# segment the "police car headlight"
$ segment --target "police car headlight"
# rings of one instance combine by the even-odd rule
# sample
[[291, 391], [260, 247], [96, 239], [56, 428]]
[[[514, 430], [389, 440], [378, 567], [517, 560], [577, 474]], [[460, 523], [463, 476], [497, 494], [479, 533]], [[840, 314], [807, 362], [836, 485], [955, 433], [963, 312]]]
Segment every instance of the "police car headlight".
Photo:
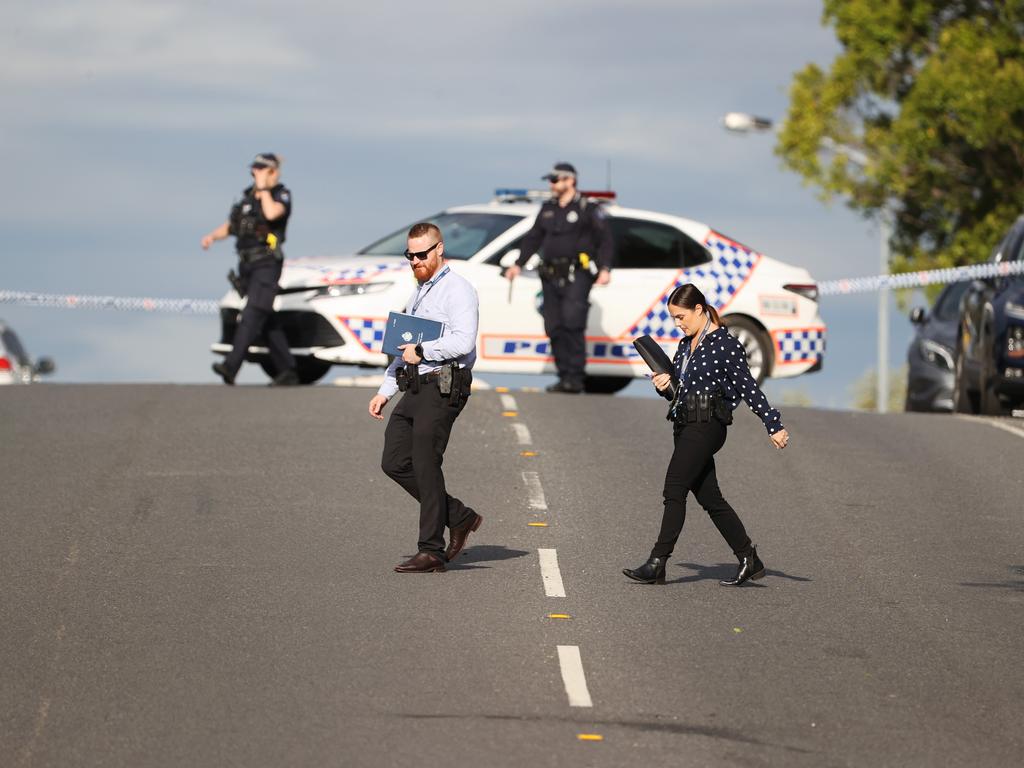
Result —
[[308, 299], [313, 300], [320, 298], [335, 298], [347, 296], [362, 295], [378, 293], [388, 290], [394, 283], [392, 282], [375, 282], [371, 283], [356, 283], [348, 284], [328, 285], [318, 288], [315, 294]]
[[928, 339], [922, 339], [920, 343], [920, 351], [925, 360], [939, 368], [951, 371], [954, 369], [954, 365], [951, 352], [944, 346]]

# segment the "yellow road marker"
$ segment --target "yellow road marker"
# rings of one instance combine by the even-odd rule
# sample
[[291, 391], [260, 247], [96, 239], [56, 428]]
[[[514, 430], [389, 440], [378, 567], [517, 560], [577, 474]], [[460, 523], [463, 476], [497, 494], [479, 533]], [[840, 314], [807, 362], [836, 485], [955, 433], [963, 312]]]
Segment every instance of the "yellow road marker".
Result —
[[510, 389], [508, 387], [502, 386], [498, 386], [500, 387], [495, 387], [494, 390], [497, 393], [509, 393]]
[[527, 525], [531, 527], [548, 527], [548, 523], [544, 522], [531, 522], [527, 524]]
[[595, 734], [582, 733], [577, 735], [578, 740], [583, 741], [603, 741], [603, 735]]
[[572, 619], [571, 615], [562, 613], [551, 613], [547, 615], [547, 618], [552, 619]]
[[501, 416], [513, 418], [517, 416], [518, 416], [518, 412], [514, 411], [504, 411]]
[[535, 451], [522, 451], [521, 450], [520, 455], [524, 457], [534, 457], [538, 455], [539, 454]]
[[738, 627], [734, 627], [733, 630], [734, 633], [742, 633], [743, 631], [742, 629]]

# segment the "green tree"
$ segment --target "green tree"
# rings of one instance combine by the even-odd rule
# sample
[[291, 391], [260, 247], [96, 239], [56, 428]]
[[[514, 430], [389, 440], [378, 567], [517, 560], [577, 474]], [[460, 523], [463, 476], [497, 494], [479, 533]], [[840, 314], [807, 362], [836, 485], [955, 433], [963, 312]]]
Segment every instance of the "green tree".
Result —
[[[877, 410], [877, 371], [873, 368], [868, 370], [851, 385], [851, 389], [853, 397], [853, 405], [855, 409], [873, 412]], [[888, 411], [893, 412], [899, 412], [905, 410], [905, 403], [909, 370], [907, 366], [903, 366], [889, 376]]]
[[[1024, 0], [824, 0], [823, 24], [833, 26], [842, 49], [827, 73], [812, 63], [796, 74], [791, 86], [789, 111], [775, 150], [785, 164], [818, 189], [824, 200], [843, 196], [851, 207], [872, 218], [886, 208], [892, 216], [892, 269], [897, 272], [961, 265], [985, 260], [1024, 206]], [[866, 158], [866, 167], [857, 166], [843, 151], [822, 151], [841, 144], [859, 150]]]

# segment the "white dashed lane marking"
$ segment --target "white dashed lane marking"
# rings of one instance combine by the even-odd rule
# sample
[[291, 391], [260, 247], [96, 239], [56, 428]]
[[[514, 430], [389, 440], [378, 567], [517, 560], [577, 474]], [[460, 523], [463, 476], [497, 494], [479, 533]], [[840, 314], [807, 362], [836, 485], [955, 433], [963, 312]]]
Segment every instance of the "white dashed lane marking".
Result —
[[503, 409], [507, 411], [518, 411], [516, 400], [512, 395], [506, 394], [499, 395], [500, 396]]
[[557, 553], [555, 549], [539, 549], [538, 554], [545, 594], [549, 597], [566, 597], [565, 591], [557, 560]]
[[547, 505], [543, 489], [541, 485], [538, 472], [530, 471], [522, 474], [527, 490], [529, 507], [534, 510], [547, 510]]
[[516, 433], [518, 441], [520, 445], [532, 445], [532, 437], [528, 428], [526, 425], [517, 422], [510, 424]]
[[1008, 423], [1002, 420], [966, 415], [957, 415], [962, 419], [987, 424], [991, 426], [1005, 431], [1020, 437], [1024, 438], [1024, 429]]
[[592, 707], [593, 703], [588, 690], [580, 653], [578, 646], [559, 645], [557, 647], [562, 678], [568, 697], [570, 706], [577, 707]]

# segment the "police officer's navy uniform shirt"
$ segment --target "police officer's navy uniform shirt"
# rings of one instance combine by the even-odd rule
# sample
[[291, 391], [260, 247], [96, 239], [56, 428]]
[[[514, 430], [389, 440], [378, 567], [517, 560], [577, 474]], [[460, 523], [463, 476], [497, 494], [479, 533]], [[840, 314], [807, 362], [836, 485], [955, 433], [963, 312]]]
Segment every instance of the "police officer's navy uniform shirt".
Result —
[[564, 208], [555, 200], [549, 200], [543, 204], [533, 227], [524, 237], [521, 243], [521, 253], [516, 263], [521, 267], [543, 246], [542, 260], [547, 263], [575, 262], [581, 252], [586, 254], [602, 269], [612, 269], [612, 238], [599, 204], [585, 201], [579, 192]]
[[[291, 212], [291, 194], [287, 187], [280, 183], [271, 188], [270, 193], [273, 200], [284, 205], [285, 209], [282, 215], [271, 221], [266, 220], [262, 212], [262, 203], [254, 197], [254, 187], [250, 186], [243, 190], [242, 199], [238, 204], [241, 208], [240, 212], [243, 217], [250, 216], [254, 218], [256, 225], [251, 232], [239, 235], [236, 242], [236, 248], [240, 250], [251, 248], [266, 244], [266, 233], [274, 234], [277, 242], [275, 247], [279, 247], [285, 240], [287, 223]], [[230, 234], [240, 234], [235, 231]]]
[[[721, 327], [706, 335], [693, 354], [685, 372], [681, 372], [685, 353], [693, 337], [684, 338], [680, 343], [673, 361], [680, 390], [680, 399], [690, 393], [709, 393], [720, 392], [732, 411], [736, 410], [742, 398], [765, 426], [770, 435], [783, 429], [780, 412], [772, 407], [752, 376], [747, 361], [746, 353], [741, 342]], [[667, 389], [662, 396], [672, 398]]]
[[[457, 361], [461, 368], [471, 369], [476, 362], [476, 344], [479, 316], [479, 300], [476, 290], [468, 280], [454, 272], [445, 263], [431, 279], [418, 286], [405, 306], [405, 313], [445, 323], [444, 333], [437, 340], [422, 342], [423, 358], [419, 366], [419, 374], [423, 375], [439, 369], [443, 362]], [[405, 364], [401, 357], [396, 357], [386, 371], [385, 379], [377, 393], [390, 398], [399, 391], [396, 379], [397, 368]]]

